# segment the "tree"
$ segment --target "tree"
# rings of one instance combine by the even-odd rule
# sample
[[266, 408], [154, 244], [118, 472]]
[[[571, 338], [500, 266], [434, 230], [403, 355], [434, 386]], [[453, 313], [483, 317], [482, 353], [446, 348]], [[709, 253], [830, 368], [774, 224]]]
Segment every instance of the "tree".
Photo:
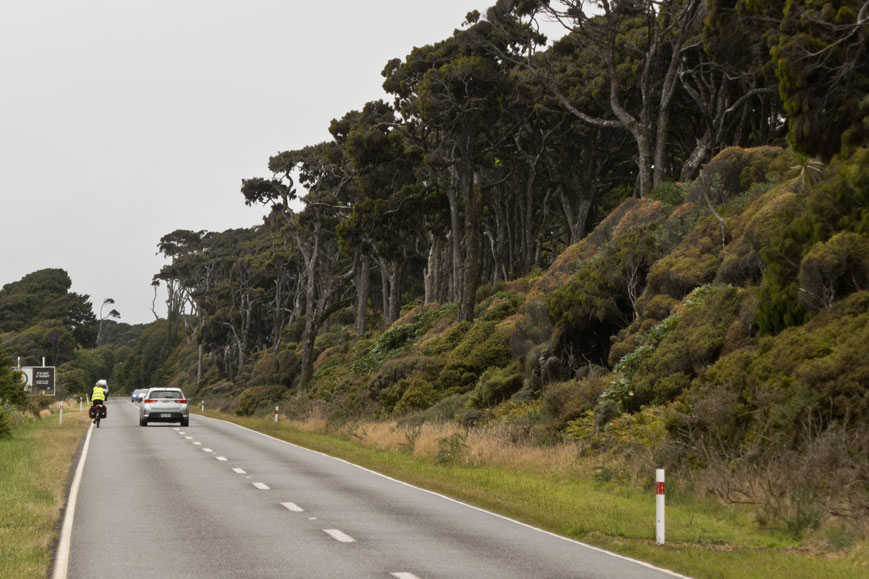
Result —
[[395, 107], [407, 125], [419, 127], [415, 135], [425, 152], [426, 165], [448, 200], [452, 299], [458, 303], [460, 320], [472, 320], [475, 295], [481, 274], [483, 240], [480, 225], [483, 219], [484, 191], [493, 185], [488, 179], [495, 160], [493, 153], [497, 143], [505, 137], [499, 132], [502, 112], [501, 95], [506, 91], [507, 75], [492, 53], [480, 45], [473, 36], [458, 31], [452, 38], [436, 44], [414, 49], [404, 62], [394, 58], [384, 69], [384, 89], [395, 96]]
[[[12, 361], [8, 356], [2, 346], [0, 346], [0, 410], [5, 402], [22, 408], [26, 403], [26, 397], [20, 377], [20, 373], [11, 369], [13, 365]], [[2, 428], [0, 428], [0, 436], [2, 436]], [[2, 417], [2, 409], [0, 411], [0, 417]]]
[[351, 245], [361, 250], [360, 265], [365, 264], [369, 255], [379, 264], [382, 274], [384, 324], [390, 326], [398, 319], [401, 306], [402, 283], [407, 271], [409, 259], [422, 237], [417, 218], [421, 209], [422, 192], [417, 183], [417, 172], [423, 163], [422, 150], [412, 144], [396, 118], [394, 109], [383, 101], [368, 102], [361, 112], [350, 113], [340, 122], [333, 121], [331, 130], [338, 143], [343, 145], [353, 165], [353, 171], [359, 194], [354, 201], [351, 215], [339, 224], [338, 231], [345, 252], [349, 253]]
[[[280, 153], [270, 158], [269, 167], [273, 174], [271, 179], [256, 178], [243, 180], [241, 191], [248, 205], [258, 203], [271, 206], [273, 214], [282, 221], [302, 258], [305, 282], [304, 300], [305, 318], [302, 365], [300, 384], [305, 387], [313, 375], [314, 345], [321, 326], [331, 314], [346, 302], [349, 283], [355, 272], [352, 261], [348, 261], [340, 250], [336, 230], [340, 215], [348, 209], [341, 198], [352, 179], [343, 153], [337, 143], [331, 142], [299, 150]], [[296, 174], [301, 185], [307, 188], [308, 192], [301, 200], [296, 187]], [[300, 202], [306, 205], [305, 210], [297, 214], [290, 204]]]
[[116, 319], [120, 319], [121, 315], [116, 309], [112, 309], [104, 316], [103, 311], [106, 305], [112, 305], [116, 302], [111, 298], [106, 298], [101, 306], [99, 316], [99, 322], [96, 340], [96, 345], [100, 345], [100, 338], [102, 334], [103, 322], [107, 319], [111, 318]]
[[686, 41], [695, 30], [701, 3], [697, 0], [656, 1], [561, 0], [556, 4], [547, 0], [527, 1], [501, 1], [487, 13], [489, 20], [515, 30], [517, 19], [546, 15], [560, 22], [568, 32], [562, 42], [573, 43], [587, 61], [603, 63], [602, 69], [587, 80], [606, 92], [608, 109], [605, 116], [598, 116], [582, 105], [577, 106], [567, 91], [572, 87], [562, 87], [545, 66], [547, 60], [530, 58], [530, 44], [520, 44], [521, 54], [503, 52], [504, 57], [536, 74], [564, 108], [584, 123], [603, 128], [628, 130], [636, 144], [637, 182], [637, 195], [646, 196], [666, 175], [670, 114], [682, 64], [681, 53]]
[[867, 38], [869, 27], [869, 1], [865, 0], [803, 0], [786, 3], [780, 38], [773, 52], [784, 107], [789, 116], [789, 140], [802, 153], [828, 161], [842, 149], [851, 150], [866, 143], [869, 138], [869, 103], [866, 96], [869, 92], [869, 42]]
[[71, 331], [77, 344], [82, 347], [93, 347], [96, 339], [96, 320], [88, 296], [69, 291], [72, 283], [67, 272], [61, 269], [44, 269], [27, 275], [17, 282], [6, 284], [0, 291], [0, 331], [20, 331], [41, 321], [58, 320]]

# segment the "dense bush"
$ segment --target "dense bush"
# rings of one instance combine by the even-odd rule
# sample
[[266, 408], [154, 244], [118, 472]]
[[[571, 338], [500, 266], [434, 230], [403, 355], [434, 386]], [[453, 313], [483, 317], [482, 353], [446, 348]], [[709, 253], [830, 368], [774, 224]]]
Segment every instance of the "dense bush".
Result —
[[521, 366], [517, 361], [505, 368], [490, 368], [484, 371], [477, 383], [469, 401], [470, 405], [479, 408], [493, 407], [507, 399], [521, 388], [523, 384], [523, 374]]
[[511, 360], [511, 355], [507, 343], [506, 337], [498, 330], [493, 322], [478, 322], [473, 324], [446, 357], [446, 363], [438, 378], [439, 390], [449, 393], [463, 392], [472, 388], [481, 374], [489, 368], [506, 366]]
[[422, 376], [413, 374], [407, 378], [400, 380], [395, 386], [396, 391], [400, 391], [401, 395], [394, 405], [393, 412], [400, 415], [413, 411], [422, 410], [430, 407], [440, 400], [444, 398], [444, 394], [436, 389], [431, 381]]
[[563, 428], [567, 423], [580, 417], [587, 412], [593, 411], [599, 402], [601, 395], [610, 384], [610, 380], [601, 376], [593, 376], [580, 380], [573, 380], [552, 384], [544, 390], [542, 397], [545, 407], [554, 420], [557, 429]]
[[0, 405], [6, 403], [17, 407], [22, 408], [26, 405], [27, 397], [23, 389], [19, 373], [12, 370], [12, 362], [7, 356], [2, 348], [0, 348]]
[[629, 408], [636, 409], [650, 402], [659, 403], [669, 402], [690, 385], [691, 380], [705, 371], [706, 367], [715, 361], [722, 351], [725, 335], [730, 325], [739, 315], [742, 291], [729, 286], [719, 286], [707, 290], [701, 294], [695, 294], [690, 304], [679, 314], [663, 336], [649, 339], [656, 346], [634, 370], [631, 381], [631, 387], [634, 394], [630, 400]]
[[[837, 481], [837, 489], [827, 484], [827, 513], [840, 498], [869, 509], [869, 497], [865, 491], [856, 495], [852, 493], [869, 472], [869, 454], [852, 454], [850, 449], [842, 449], [825, 464], [822, 458], [830, 440], [856, 439], [865, 441], [865, 434], [869, 429], [869, 398], [865, 387], [869, 382], [869, 366], [865, 362], [866, 345], [869, 341], [869, 292], [859, 292], [825, 310], [803, 326], [784, 330], [778, 336], [763, 338], [757, 351], [742, 349], [722, 357], [697, 379], [674, 406], [668, 428], [685, 453], [679, 462], [703, 468], [721, 468], [740, 456], [741, 471], [724, 470], [741, 479], [742, 486], [749, 489], [761, 475], [781, 493], [797, 486], [794, 481]], [[803, 463], [796, 472], [793, 467], [811, 453], [817, 453], [816, 470], [809, 476]], [[781, 516], [796, 517], [794, 504], [781, 504]], [[815, 486], [806, 489], [820, 493]]]
[[273, 387], [261, 386], [259, 387], [251, 387], [244, 389], [237, 399], [236, 404], [235, 413], [240, 416], [250, 416], [259, 411], [268, 411], [270, 406], [279, 400], [282, 394], [282, 389], [278, 387]]
[[11, 423], [4, 403], [0, 403], [0, 439], [9, 436], [12, 430]]
[[696, 287], [714, 281], [720, 262], [719, 254], [721, 249], [720, 239], [718, 235], [718, 225], [712, 219], [704, 218], [699, 221], [691, 233], [671, 252], [655, 262], [648, 275], [648, 286], [646, 292], [650, 295], [666, 294], [677, 299], [681, 299]]
[[815, 312], [831, 306], [837, 299], [841, 299], [856, 291], [869, 289], [869, 237], [850, 232], [840, 232], [825, 243], [818, 243], [811, 248], [801, 262], [799, 276], [800, 291], [798, 299], [801, 306], [807, 310]]

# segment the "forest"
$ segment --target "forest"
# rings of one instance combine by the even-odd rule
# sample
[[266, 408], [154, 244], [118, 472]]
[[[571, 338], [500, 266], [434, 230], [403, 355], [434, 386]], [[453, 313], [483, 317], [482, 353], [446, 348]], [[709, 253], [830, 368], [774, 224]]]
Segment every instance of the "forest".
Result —
[[[263, 206], [263, 224], [243, 230], [166, 232], [156, 246], [167, 262], [152, 281], [167, 292], [168, 315], [147, 325], [129, 326], [70, 290], [69, 276], [62, 270], [38, 271], [0, 289], [0, 396], [6, 404], [26, 404], [7, 371], [13, 359], [49, 358], [66, 393], [83, 392], [100, 376], [123, 391], [165, 383], [240, 416], [266, 412], [278, 403], [296, 418], [320, 416], [336, 429], [364, 420], [393, 420], [405, 426], [448, 421], [468, 429], [502, 427], [512, 440], [543, 447], [571, 442], [581, 455], [604, 456], [626, 474], [657, 464], [690, 477], [698, 489], [724, 503], [757, 503], [760, 524], [785, 526], [800, 535], [835, 519], [863, 534], [869, 514], [869, 119], [869, 2], [859, 0], [750, 2], [743, 0], [501, 0], [482, 14], [472, 11], [450, 37], [385, 63], [382, 74], [386, 99], [364, 103], [329, 124], [330, 140], [265, 158], [263, 175], [241, 176], [239, 204]], [[543, 22], [559, 24], [564, 35], [550, 40], [541, 31]]]

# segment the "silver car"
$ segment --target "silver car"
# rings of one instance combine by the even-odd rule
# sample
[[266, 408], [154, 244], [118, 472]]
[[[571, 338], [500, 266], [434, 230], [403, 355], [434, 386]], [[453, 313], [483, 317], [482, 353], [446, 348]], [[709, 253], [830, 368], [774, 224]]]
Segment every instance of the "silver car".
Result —
[[180, 422], [181, 426], [185, 427], [189, 426], [189, 414], [188, 401], [180, 389], [176, 388], [151, 388], [145, 392], [144, 397], [140, 397], [139, 410], [139, 426], [146, 426], [150, 422]]

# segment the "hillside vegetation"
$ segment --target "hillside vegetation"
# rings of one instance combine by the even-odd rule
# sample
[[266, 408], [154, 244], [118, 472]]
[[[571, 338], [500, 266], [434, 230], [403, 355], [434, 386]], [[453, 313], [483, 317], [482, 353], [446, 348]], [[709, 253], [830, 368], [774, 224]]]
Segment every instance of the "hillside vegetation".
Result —
[[[271, 412], [275, 404], [300, 421], [322, 419], [332, 432], [364, 432], [371, 422], [386, 421], [409, 437], [423, 424], [455, 423], [466, 430], [495, 432], [510, 443], [547, 448], [569, 442], [592, 474], [647, 486], [656, 467], [664, 467], [695, 493], [729, 503], [754, 504], [760, 525], [786, 529], [798, 536], [832, 524], [860, 537], [869, 507], [869, 356], [869, 245], [867, 211], [869, 150], [831, 165], [811, 184], [796, 170], [797, 158], [785, 148], [723, 150], [691, 186], [668, 184], [644, 199], [626, 199], [581, 242], [566, 249], [547, 271], [478, 289], [474, 321], [460, 321], [455, 306], [432, 304], [405, 307], [402, 316], [389, 328], [357, 335], [350, 316], [337, 315], [317, 339], [313, 379], [299, 388], [300, 344], [291, 342], [252, 356], [230, 382], [212, 365], [197, 387], [195, 345], [182, 340], [159, 370], [160, 377], [200, 398], [241, 415]], [[462, 444], [462, 437], [444, 438], [444, 449]]]
[[[753, 514], [758, 525], [824, 551], [865, 550], [869, 504], [869, 110], [868, 3], [860, 0], [756, 2], [714, 0], [626, 1], [586, 4], [571, 0], [499, 0], [484, 14], [472, 11], [452, 36], [385, 63], [382, 86], [391, 101], [369, 101], [329, 123], [329, 140], [270, 156], [265, 175], [242, 179], [239, 203], [263, 206], [262, 225], [220, 232], [175, 229], [156, 245], [166, 261], [152, 282], [167, 294], [167, 317], [144, 326], [120, 325], [82, 296], [68, 295], [69, 279], [62, 270], [43, 270], [0, 289], [0, 342], [8, 355], [35, 358], [50, 351], [63, 392], [82, 393], [99, 377], [108, 377], [115, 393], [153, 385], [180, 385], [189, 396], [243, 417], [272, 412], [275, 405], [299, 425], [370, 444], [413, 453], [425, 432], [444, 432], [431, 444], [438, 462], [472, 465], [487, 459], [511, 468], [525, 458], [545, 470], [568, 455], [570, 469], [601, 483], [650, 491], [655, 467], [667, 468], [677, 492]], [[550, 40], [539, 31], [542, 21], [561, 23], [564, 35]], [[15, 373], [0, 374], [0, 392], [15, 392]], [[476, 441], [517, 452], [485, 455]]]

